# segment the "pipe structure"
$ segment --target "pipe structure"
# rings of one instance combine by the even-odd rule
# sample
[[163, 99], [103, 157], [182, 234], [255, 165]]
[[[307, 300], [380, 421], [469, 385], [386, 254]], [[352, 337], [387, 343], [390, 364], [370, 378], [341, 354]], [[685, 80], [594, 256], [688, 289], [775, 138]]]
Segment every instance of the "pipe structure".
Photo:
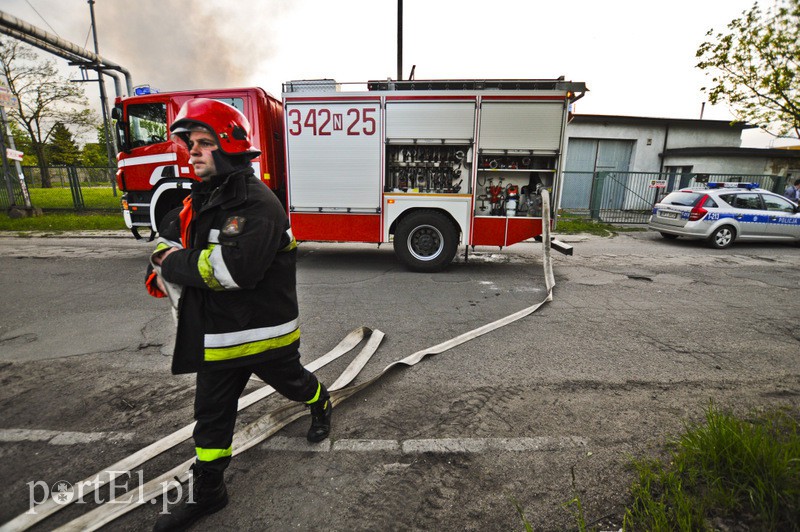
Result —
[[[29, 24], [5, 12], [0, 10], [0, 32], [53, 54], [78, 64], [83, 67], [94, 69], [105, 72], [109, 70], [117, 71], [123, 74], [125, 78], [128, 95], [133, 95], [133, 85], [130, 73], [127, 69], [113, 62], [107, 60], [99, 55]], [[117, 91], [117, 96], [124, 96], [121, 92], [121, 86], [118, 82], [114, 84]]]

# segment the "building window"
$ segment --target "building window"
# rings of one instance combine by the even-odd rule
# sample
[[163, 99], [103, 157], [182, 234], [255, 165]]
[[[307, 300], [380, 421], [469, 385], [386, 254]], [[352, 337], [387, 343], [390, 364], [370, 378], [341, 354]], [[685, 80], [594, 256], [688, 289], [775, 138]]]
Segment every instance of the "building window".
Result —
[[693, 176], [692, 172], [693, 166], [666, 166], [665, 171], [668, 175], [668, 180], [666, 190], [669, 191], [686, 187]]

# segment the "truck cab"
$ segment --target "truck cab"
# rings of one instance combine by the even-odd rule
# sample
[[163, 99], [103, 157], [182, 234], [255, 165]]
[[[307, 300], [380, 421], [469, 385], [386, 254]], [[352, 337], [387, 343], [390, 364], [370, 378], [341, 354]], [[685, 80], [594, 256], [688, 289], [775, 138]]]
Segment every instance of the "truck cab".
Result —
[[263, 153], [252, 162], [257, 175], [285, 202], [285, 185], [283, 157], [282, 132], [283, 122], [281, 102], [258, 88], [152, 93], [126, 98], [118, 98], [112, 113], [116, 121], [116, 132], [120, 152], [118, 156], [117, 187], [124, 192], [122, 199], [122, 212], [127, 226], [138, 239], [140, 229], [149, 229], [153, 237], [164, 215], [181, 204], [190, 191], [191, 185], [197, 178], [188, 162], [189, 156], [184, 145], [170, 140], [169, 127], [184, 102], [192, 98], [201, 97], [217, 99], [238, 109], [246, 116], [251, 125], [251, 141]]

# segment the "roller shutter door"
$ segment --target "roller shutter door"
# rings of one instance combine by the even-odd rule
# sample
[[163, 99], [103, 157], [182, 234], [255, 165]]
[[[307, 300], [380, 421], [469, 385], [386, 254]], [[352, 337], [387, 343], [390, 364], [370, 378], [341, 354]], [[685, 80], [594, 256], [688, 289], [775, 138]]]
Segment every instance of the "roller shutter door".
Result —
[[286, 119], [290, 185], [290, 208], [296, 211], [342, 210], [347, 209], [357, 212], [377, 212], [380, 206], [381, 176], [381, 131], [379, 102], [369, 103], [348, 103], [295, 103], [286, 105]]
[[450, 139], [469, 140], [474, 136], [475, 102], [389, 102], [386, 107], [386, 129], [387, 139]]
[[479, 150], [504, 150], [511, 149], [548, 151], [555, 153], [560, 150], [562, 117], [564, 112], [563, 102], [484, 102], [481, 107]]

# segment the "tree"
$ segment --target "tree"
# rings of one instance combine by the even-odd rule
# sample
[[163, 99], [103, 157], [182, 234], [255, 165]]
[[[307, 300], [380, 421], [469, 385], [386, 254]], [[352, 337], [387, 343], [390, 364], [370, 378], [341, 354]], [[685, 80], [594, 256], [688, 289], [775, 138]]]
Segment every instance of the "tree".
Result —
[[3, 39], [0, 43], [0, 63], [10, 91], [18, 100], [17, 106], [8, 108], [9, 117], [19, 125], [30, 137], [31, 150], [36, 157], [41, 172], [43, 188], [49, 188], [51, 184], [46, 147], [57, 124], [68, 125], [81, 129], [97, 123], [88, 107], [81, 87], [58, 75], [54, 61], [41, 61], [30, 48], [15, 40]]
[[79, 153], [79, 149], [74, 140], [72, 133], [60, 122], [56, 122], [52, 130], [49, 142], [46, 147], [46, 151], [48, 162], [52, 165], [75, 165], [78, 159]]
[[107, 150], [104, 144], [96, 143], [86, 143], [81, 152], [80, 159], [81, 165], [88, 167], [107, 167], [108, 161]]
[[[108, 167], [108, 160], [105, 132], [105, 127], [101, 125], [96, 128], [97, 134], [97, 142], [90, 143], [86, 143], [83, 147], [80, 158], [81, 164], [88, 167]], [[116, 159], [112, 161], [112, 166], [115, 166]]]
[[800, 0], [776, 0], [774, 6], [763, 12], [757, 3], [741, 17], [730, 22], [725, 32], [714, 33], [712, 28], [706, 35], [707, 41], [701, 44], [696, 53], [699, 62], [697, 66], [711, 78], [711, 86], [702, 89], [708, 93], [710, 103], [729, 102], [737, 120], [756, 125], [776, 136], [800, 136], [800, 77], [798, 70], [800, 61]]
[[[11, 131], [14, 142], [15, 148], [19, 151], [23, 152], [24, 155], [22, 163], [23, 166], [38, 166], [38, 160], [32, 150], [30, 138], [26, 132], [22, 130], [18, 124], [13, 121], [9, 121], [8, 125]], [[11, 145], [6, 137], [6, 146]]]

